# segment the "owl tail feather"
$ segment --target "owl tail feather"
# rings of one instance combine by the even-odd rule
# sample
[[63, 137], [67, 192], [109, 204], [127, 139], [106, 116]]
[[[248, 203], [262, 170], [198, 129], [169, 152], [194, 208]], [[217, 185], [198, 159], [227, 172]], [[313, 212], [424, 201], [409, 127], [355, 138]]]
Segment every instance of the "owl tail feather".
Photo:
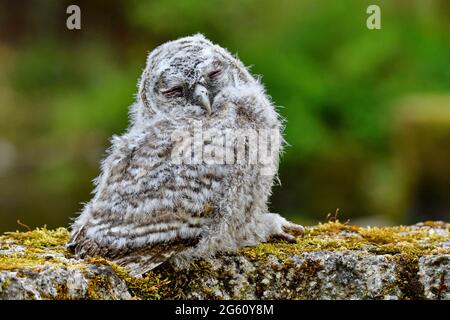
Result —
[[131, 276], [135, 277], [139, 277], [150, 271], [154, 269], [169, 259], [173, 255], [180, 251], [174, 250], [169, 251], [161, 252], [157, 254], [154, 253], [142, 255], [142, 253], [131, 253], [125, 256], [112, 260], [114, 262], [119, 265], [123, 267], [128, 271]]
[[132, 276], [141, 276], [157, 267], [166, 261], [175, 254], [185, 249], [187, 245], [180, 243], [176, 244], [169, 242], [165, 243], [160, 243], [157, 245], [149, 247], [130, 249], [126, 253], [112, 258], [111, 260], [121, 266], [127, 269]]

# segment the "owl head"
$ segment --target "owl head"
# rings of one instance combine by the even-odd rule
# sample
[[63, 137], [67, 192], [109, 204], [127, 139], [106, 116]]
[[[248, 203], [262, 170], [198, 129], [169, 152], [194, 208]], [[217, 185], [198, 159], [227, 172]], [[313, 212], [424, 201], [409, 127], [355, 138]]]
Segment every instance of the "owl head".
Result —
[[210, 41], [200, 34], [191, 36], [168, 42], [154, 49], [148, 56], [147, 63], [139, 83], [138, 104], [143, 115], [151, 116], [157, 114], [173, 118], [193, 117], [198, 118], [212, 116], [220, 106], [215, 99], [227, 88], [241, 86], [257, 80], [252, 77], [243, 64], [226, 50]]

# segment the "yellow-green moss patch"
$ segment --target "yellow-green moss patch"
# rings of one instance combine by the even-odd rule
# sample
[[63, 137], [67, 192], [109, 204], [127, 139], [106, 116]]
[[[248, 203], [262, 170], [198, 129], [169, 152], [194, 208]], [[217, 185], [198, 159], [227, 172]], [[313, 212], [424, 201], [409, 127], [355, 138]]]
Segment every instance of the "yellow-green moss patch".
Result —
[[[284, 242], [268, 243], [262, 244], [256, 247], [244, 248], [240, 250], [242, 254], [252, 259], [261, 259], [269, 255], [273, 255], [281, 259], [285, 259], [306, 252], [327, 250], [333, 251], [361, 250], [375, 254], [404, 254], [415, 257], [430, 254], [441, 254], [450, 253], [450, 249], [437, 246], [438, 243], [450, 240], [448, 224], [438, 222], [425, 222], [422, 227], [415, 226], [385, 227], [361, 227], [353, 225], [343, 224], [337, 220], [332, 222], [322, 223], [314, 227], [307, 228], [303, 237], [297, 238], [297, 243], [293, 244]], [[446, 235], [437, 234], [430, 232], [431, 228], [442, 228], [448, 231]]]
[[69, 234], [68, 230], [64, 228], [59, 228], [55, 230], [49, 230], [45, 228], [38, 228], [32, 231], [24, 232], [8, 232], [0, 237], [0, 243], [4, 251], [11, 251], [11, 253], [5, 254], [0, 254], [0, 270], [28, 270], [39, 271], [46, 262], [53, 263], [59, 263], [59, 260], [54, 258], [52, 255], [65, 253], [64, 246], [68, 238]]
[[45, 227], [43, 228], [38, 228], [34, 230], [26, 232], [6, 232], [4, 235], [0, 236], [0, 243], [8, 242], [13, 241], [15, 244], [41, 248], [52, 248], [57, 249], [65, 244], [68, 239], [69, 235], [69, 231], [65, 228], [58, 228], [54, 230], [49, 230]]

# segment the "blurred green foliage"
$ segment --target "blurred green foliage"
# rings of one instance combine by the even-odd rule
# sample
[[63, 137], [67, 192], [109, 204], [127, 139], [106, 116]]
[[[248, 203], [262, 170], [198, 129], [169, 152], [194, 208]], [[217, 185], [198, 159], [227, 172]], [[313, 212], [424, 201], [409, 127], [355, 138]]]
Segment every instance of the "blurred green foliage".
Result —
[[[275, 188], [272, 208], [301, 222], [317, 222], [339, 207], [345, 218], [378, 214], [385, 198], [375, 196], [381, 184], [390, 184], [396, 176], [391, 166], [393, 101], [403, 96], [420, 93], [448, 94], [450, 87], [450, 2], [445, 0], [423, 1], [360, 1], [229, 0], [103, 1], [29, 1], [0, 3], [0, 151], [5, 147], [3, 170], [0, 160], [0, 230], [15, 228], [17, 219], [31, 225], [64, 225], [81, 207], [80, 202], [90, 200], [91, 181], [98, 173], [98, 164], [112, 134], [122, 132], [127, 126], [127, 107], [133, 102], [137, 80], [145, 63], [146, 53], [164, 41], [199, 32], [238, 55], [254, 74], [260, 75], [274, 101], [287, 121], [286, 138], [289, 145], [282, 160], [280, 174], [283, 185]], [[65, 29], [66, 7], [74, 3], [81, 7], [82, 30], [72, 31]], [[382, 30], [366, 29], [366, 9], [369, 4], [379, 4], [382, 11]]]

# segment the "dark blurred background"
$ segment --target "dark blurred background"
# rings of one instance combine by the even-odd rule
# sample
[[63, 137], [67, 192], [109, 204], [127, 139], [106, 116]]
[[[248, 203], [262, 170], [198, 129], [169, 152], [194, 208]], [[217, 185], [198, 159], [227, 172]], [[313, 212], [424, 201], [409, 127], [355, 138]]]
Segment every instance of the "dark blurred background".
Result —
[[[50, 227], [65, 226], [90, 198], [91, 182], [99, 173], [99, 160], [103, 157], [111, 135], [123, 132], [127, 125], [128, 106], [133, 103], [137, 80], [145, 64], [147, 52], [165, 41], [199, 32], [238, 55], [255, 74], [263, 75], [263, 81], [287, 121], [286, 140], [290, 143], [281, 162], [280, 174], [282, 185], [275, 188], [271, 206], [274, 211], [306, 225], [326, 220], [327, 214], [339, 211], [339, 218], [360, 224], [387, 225], [433, 219], [450, 220], [450, 0], [331, 1], [245, 0], [174, 1], [1, 1], [0, 5], [0, 231], [24, 229], [16, 220], [31, 227], [46, 225]], [[378, 4], [381, 8], [381, 30], [368, 30], [366, 26], [368, 4]], [[81, 7], [81, 30], [68, 30], [66, 9], [72, 3]]]

